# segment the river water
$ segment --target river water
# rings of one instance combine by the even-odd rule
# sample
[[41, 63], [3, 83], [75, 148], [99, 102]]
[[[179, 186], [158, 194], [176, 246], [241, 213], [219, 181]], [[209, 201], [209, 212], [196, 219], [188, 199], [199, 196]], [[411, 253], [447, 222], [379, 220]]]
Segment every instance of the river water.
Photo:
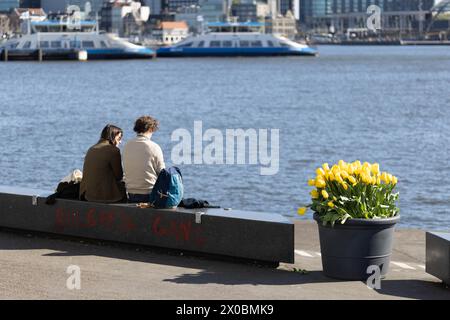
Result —
[[[206, 199], [211, 203], [231, 208], [278, 213], [295, 217], [297, 206], [308, 202], [310, 189], [306, 182], [323, 162], [334, 163], [340, 159], [379, 162], [382, 170], [389, 171], [398, 177], [402, 220], [400, 226], [427, 229], [449, 229], [450, 223], [450, 49], [446, 47], [356, 47], [321, 46], [319, 58], [251, 58], [159, 59], [151, 61], [57, 62], [16, 62], [0, 63], [0, 184], [53, 190], [60, 179], [76, 168], [82, 168], [85, 151], [97, 140], [104, 125], [112, 122], [125, 130], [125, 142], [133, 136], [133, 122], [139, 115], [150, 114], [160, 120], [160, 129], [152, 138], [162, 146], [167, 165], [173, 165], [171, 153], [177, 143], [170, 138], [176, 128], [183, 128], [194, 135], [194, 121], [202, 121], [203, 132], [213, 127], [225, 135], [227, 129], [279, 129], [279, 168], [275, 175], [260, 175], [261, 164], [212, 165], [204, 164], [181, 165], [186, 189], [185, 196]], [[302, 219], [312, 219], [310, 212]]]

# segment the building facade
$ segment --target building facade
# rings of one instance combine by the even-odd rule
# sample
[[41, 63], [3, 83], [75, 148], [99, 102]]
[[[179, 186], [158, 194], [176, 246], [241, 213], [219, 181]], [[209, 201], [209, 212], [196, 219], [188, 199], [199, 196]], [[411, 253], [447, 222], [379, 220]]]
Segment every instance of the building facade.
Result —
[[258, 17], [257, 16], [257, 8], [256, 4], [252, 3], [234, 3], [231, 7], [231, 16], [236, 17], [238, 22], [256, 22]]
[[8, 12], [16, 8], [19, 8], [20, 6], [20, 0], [0, 0], [0, 12]]
[[157, 15], [161, 14], [163, 6], [163, 0], [144, 0], [146, 7], [147, 5], [150, 9], [151, 15]]
[[100, 12], [101, 9], [104, 2], [108, 1], [110, 0], [41, 0], [41, 6], [47, 13], [54, 12], [52, 13], [59, 12], [65, 12], [69, 5], [74, 5], [79, 6], [83, 12], [87, 2], [89, 2], [91, 9], [93, 13]]
[[0, 40], [5, 36], [3, 35], [7, 35], [11, 33], [10, 20], [8, 15], [6, 14], [0, 14]]
[[179, 12], [180, 9], [193, 6], [194, 7], [199, 5], [199, 0], [165, 0], [163, 3], [163, 11], [167, 13], [174, 13]]
[[370, 5], [377, 5], [381, 10], [381, 30], [385, 32], [410, 33], [421, 32], [426, 24], [426, 20], [430, 18], [430, 11], [440, 0], [300, 0], [300, 23], [307, 29], [314, 30], [320, 32], [332, 31], [338, 33], [345, 33], [349, 29], [358, 29], [366, 28], [367, 22], [369, 15], [367, 11]]
[[153, 31], [153, 36], [158, 40], [164, 45], [171, 45], [181, 41], [188, 36], [188, 26], [185, 21], [166, 22], [161, 22], [160, 27]]
[[20, 7], [23, 8], [41, 8], [41, 0], [20, 0]]

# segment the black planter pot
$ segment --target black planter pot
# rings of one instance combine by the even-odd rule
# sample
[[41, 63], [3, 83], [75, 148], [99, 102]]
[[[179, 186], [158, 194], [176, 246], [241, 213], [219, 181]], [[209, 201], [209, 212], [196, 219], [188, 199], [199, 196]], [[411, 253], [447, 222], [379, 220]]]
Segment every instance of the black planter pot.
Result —
[[345, 280], [360, 280], [365, 281], [374, 272], [367, 273], [367, 268], [372, 265], [379, 266], [381, 273], [381, 277], [384, 277], [388, 272], [393, 242], [395, 224], [400, 220], [400, 216], [384, 219], [368, 220], [370, 219], [348, 219], [345, 224], [336, 223], [333, 228], [328, 224], [324, 227], [318, 215], [314, 213], [314, 220], [318, 222], [323, 271], [325, 275], [333, 278]]

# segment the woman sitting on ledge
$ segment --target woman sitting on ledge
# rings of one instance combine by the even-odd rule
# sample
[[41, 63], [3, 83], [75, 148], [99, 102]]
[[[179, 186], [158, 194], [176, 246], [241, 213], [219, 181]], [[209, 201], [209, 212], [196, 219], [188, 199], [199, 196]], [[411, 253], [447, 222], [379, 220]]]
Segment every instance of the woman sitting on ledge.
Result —
[[102, 130], [100, 141], [89, 149], [85, 157], [83, 169], [83, 177], [80, 186], [80, 199], [95, 202], [113, 203], [118, 202], [122, 202], [126, 200], [126, 194], [124, 185], [122, 181], [123, 177], [123, 173], [120, 150], [117, 146], [120, 144], [123, 134], [123, 130], [113, 125], [108, 125]]

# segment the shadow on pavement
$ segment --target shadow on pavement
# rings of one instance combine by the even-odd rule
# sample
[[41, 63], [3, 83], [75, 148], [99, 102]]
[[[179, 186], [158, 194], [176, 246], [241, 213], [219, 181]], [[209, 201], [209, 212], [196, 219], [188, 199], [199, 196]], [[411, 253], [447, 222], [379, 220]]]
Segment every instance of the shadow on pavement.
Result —
[[306, 274], [291, 271], [288, 264], [276, 269], [240, 261], [226, 260], [183, 253], [179, 251], [118, 243], [75, 238], [0, 228], [0, 250], [49, 250], [54, 252], [46, 253], [41, 256], [50, 257], [97, 256], [132, 261], [194, 269], [200, 270], [191, 274], [183, 274], [172, 279], [167, 279], [163, 281], [179, 284], [209, 284], [214, 283], [228, 285], [294, 285], [312, 283], [330, 283], [338, 281], [324, 276], [321, 271], [310, 271]]
[[404, 279], [406, 280], [383, 280], [381, 283], [381, 289], [375, 291], [380, 294], [412, 299], [427, 300], [450, 300], [450, 289], [445, 287], [442, 283], [440, 283], [422, 280]]

